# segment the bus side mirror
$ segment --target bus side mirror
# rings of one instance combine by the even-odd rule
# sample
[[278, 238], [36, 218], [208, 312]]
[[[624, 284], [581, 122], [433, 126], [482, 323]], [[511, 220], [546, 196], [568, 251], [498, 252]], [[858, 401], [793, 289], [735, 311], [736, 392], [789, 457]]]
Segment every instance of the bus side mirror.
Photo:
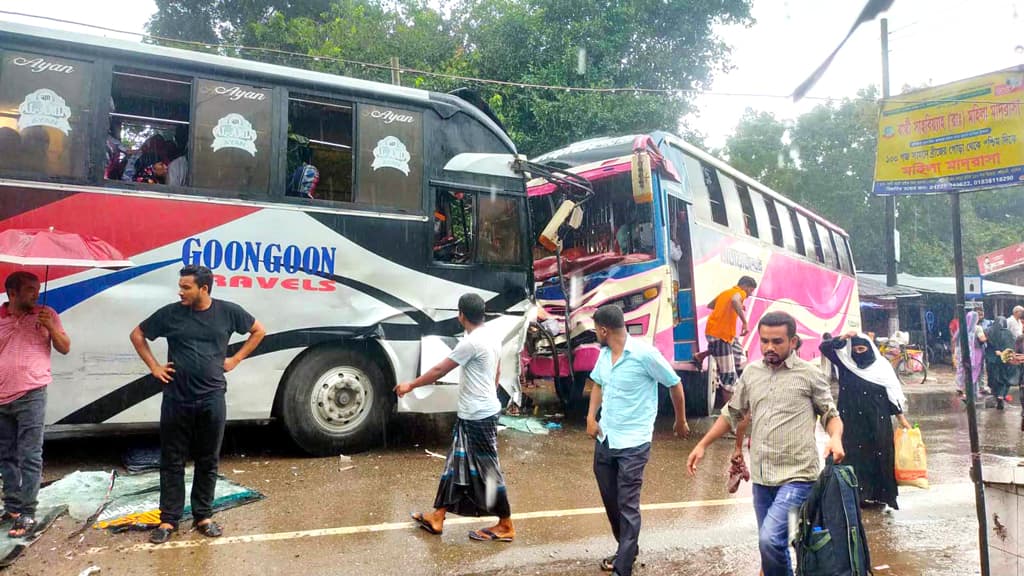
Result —
[[634, 202], [638, 204], [650, 203], [653, 202], [653, 183], [651, 161], [649, 154], [645, 151], [635, 152], [632, 158], [632, 190]]
[[583, 213], [582, 209], [570, 200], [564, 200], [552, 217], [542, 232], [538, 240], [541, 245], [552, 252], [557, 252], [561, 244], [561, 237], [559, 233], [564, 225], [574, 230], [579, 228], [582, 223]]

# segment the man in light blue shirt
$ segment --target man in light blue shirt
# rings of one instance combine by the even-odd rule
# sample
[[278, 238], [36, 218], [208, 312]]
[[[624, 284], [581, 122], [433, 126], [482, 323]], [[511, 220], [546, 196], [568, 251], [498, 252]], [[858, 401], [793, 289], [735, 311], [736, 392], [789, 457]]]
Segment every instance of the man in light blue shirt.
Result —
[[594, 313], [595, 331], [602, 350], [590, 377], [596, 384], [591, 393], [586, 433], [595, 439], [594, 471], [605, 509], [618, 545], [616, 554], [602, 560], [601, 569], [622, 576], [631, 576], [634, 562], [638, 552], [638, 538], [641, 524], [640, 499], [644, 468], [649, 460], [653, 429], [658, 407], [658, 384], [668, 387], [676, 417], [674, 431], [683, 438], [689, 435], [682, 384], [674, 369], [656, 348], [642, 341], [630, 338], [626, 331], [622, 310], [615, 305], [605, 305]]

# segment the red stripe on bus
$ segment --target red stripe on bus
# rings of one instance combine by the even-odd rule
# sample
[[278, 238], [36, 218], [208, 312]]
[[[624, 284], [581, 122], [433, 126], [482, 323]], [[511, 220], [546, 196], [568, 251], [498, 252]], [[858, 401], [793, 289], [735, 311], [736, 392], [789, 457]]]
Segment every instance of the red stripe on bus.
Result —
[[[108, 242], [122, 252], [128, 258], [178, 241], [257, 212], [259, 208], [180, 200], [86, 193], [78, 193], [73, 196], [59, 200], [0, 221], [0, 229], [15, 228], [47, 228], [51, 226], [56, 229], [96, 236]], [[81, 271], [80, 268], [50, 267], [49, 278], [53, 279]], [[0, 262], [0, 279], [19, 267]]]

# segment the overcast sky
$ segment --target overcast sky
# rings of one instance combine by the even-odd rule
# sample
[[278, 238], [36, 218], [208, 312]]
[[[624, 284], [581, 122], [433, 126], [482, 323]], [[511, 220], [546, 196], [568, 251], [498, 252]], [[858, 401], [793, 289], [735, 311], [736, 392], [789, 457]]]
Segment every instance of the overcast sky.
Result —
[[[718, 32], [733, 48], [731, 71], [715, 79], [711, 93], [698, 97], [700, 115], [687, 121], [707, 136], [709, 145], [721, 146], [747, 107], [770, 111], [780, 118], [793, 118], [822, 102], [822, 98], [853, 97], [860, 88], [881, 82], [880, 26], [877, 20], [861, 27], [838, 55], [826, 75], [804, 101], [794, 105], [787, 96], [827, 56], [845, 34], [866, 0], [754, 0], [753, 15], [757, 22], [753, 27], [722, 27]], [[1024, 0], [897, 0], [888, 14], [890, 34], [890, 76], [894, 94], [904, 85], [940, 84], [1024, 63]], [[77, 22], [140, 32], [156, 8], [153, 0], [47, 0], [3, 0], [0, 10], [37, 14]], [[43, 26], [68, 28], [62, 24], [0, 14], [0, 19], [16, 20]], [[729, 96], [725, 93], [760, 94], [765, 96]], [[94, 29], [87, 33], [111, 35]]]

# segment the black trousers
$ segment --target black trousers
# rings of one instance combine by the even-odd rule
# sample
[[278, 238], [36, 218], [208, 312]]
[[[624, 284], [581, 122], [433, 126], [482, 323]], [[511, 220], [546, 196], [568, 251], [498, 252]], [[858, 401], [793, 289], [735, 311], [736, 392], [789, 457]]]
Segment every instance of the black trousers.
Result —
[[641, 527], [640, 498], [644, 469], [650, 457], [650, 442], [633, 448], [617, 449], [610, 449], [606, 441], [596, 443], [594, 458], [594, 472], [606, 512], [618, 547], [614, 564], [615, 572], [620, 576], [631, 576], [635, 559], [638, 553], [638, 539]]
[[160, 426], [161, 448], [160, 481], [160, 522], [177, 526], [182, 518], [185, 500], [185, 464], [190, 455], [194, 462], [194, 475], [191, 496], [191, 509], [193, 522], [212, 517], [214, 495], [218, 474], [218, 465], [226, 418], [225, 394], [219, 391], [191, 401], [174, 400], [165, 396], [162, 401]]

